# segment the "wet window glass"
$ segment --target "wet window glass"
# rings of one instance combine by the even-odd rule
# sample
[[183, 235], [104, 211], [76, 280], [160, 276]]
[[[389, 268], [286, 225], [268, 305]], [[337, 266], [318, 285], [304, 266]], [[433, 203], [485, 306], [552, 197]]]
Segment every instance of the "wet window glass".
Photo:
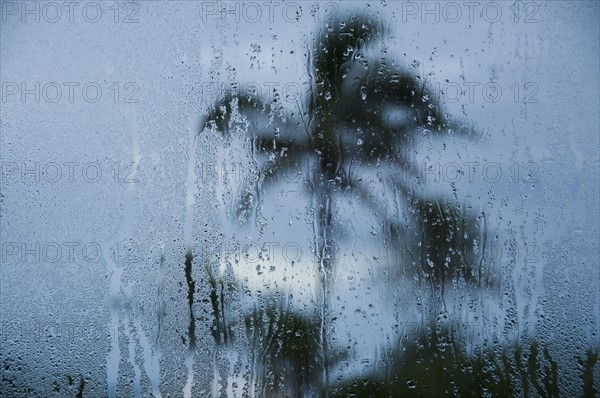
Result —
[[468, 397], [596, 397], [600, 392], [599, 145], [599, 4], [585, 1], [488, 1], [484, 2], [340, 1], [122, 1], [93, 2], [4, 1], [1, 5], [0, 40], [0, 397]]

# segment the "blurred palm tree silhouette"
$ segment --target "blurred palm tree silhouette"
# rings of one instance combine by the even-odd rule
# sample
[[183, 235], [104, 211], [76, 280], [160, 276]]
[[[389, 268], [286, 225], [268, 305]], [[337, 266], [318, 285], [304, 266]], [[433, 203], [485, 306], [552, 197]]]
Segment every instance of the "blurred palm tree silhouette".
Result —
[[[538, 347], [533, 342], [529, 362], [517, 356], [510, 358], [507, 350], [496, 353], [491, 349], [478, 352], [476, 358], [469, 358], [454, 339], [452, 329], [435, 323], [445, 312], [444, 290], [450, 283], [461, 281], [467, 289], [488, 289], [497, 285], [491, 265], [483, 261], [487, 234], [484, 215], [471, 213], [459, 204], [450, 202], [443, 197], [430, 197], [413, 188], [414, 181], [421, 184], [419, 172], [409, 161], [418, 134], [475, 137], [473, 129], [462, 126], [448, 117], [420, 77], [410, 75], [377, 48], [385, 32], [385, 25], [368, 15], [349, 15], [322, 28], [309, 48], [309, 70], [312, 82], [301, 127], [283, 124], [282, 128], [296, 133], [265, 131], [258, 126], [268, 112], [281, 106], [276, 100], [270, 104], [250, 93], [238, 95], [228, 93], [216, 103], [209, 117], [209, 124], [228, 136], [240, 113], [249, 123], [249, 133], [254, 134], [254, 150], [272, 155], [260, 171], [263, 176], [284, 175], [304, 159], [313, 159], [307, 180], [317, 210], [315, 253], [320, 280], [321, 296], [320, 319], [305, 318], [288, 310], [275, 300], [246, 317], [246, 329], [249, 340], [254, 341], [260, 363], [256, 371], [262, 374], [261, 395], [308, 396], [318, 394], [371, 396], [512, 395], [528, 394], [531, 384], [541, 395], [556, 396], [556, 374], [550, 369], [542, 383], [536, 377]], [[345, 359], [346, 354], [330, 345], [327, 324], [330, 318], [330, 291], [336, 260], [335, 244], [338, 233], [334, 221], [336, 217], [333, 202], [338, 195], [356, 195], [362, 199], [362, 204], [382, 217], [386, 226], [389, 246], [398, 251], [405, 250], [407, 243], [412, 249], [412, 261], [393, 265], [399, 268], [411, 268], [421, 287], [430, 292], [429, 318], [423, 322], [422, 331], [406, 344], [400, 344], [389, 360], [385, 374], [375, 373], [349, 383], [329, 380], [329, 371], [336, 362]], [[408, 203], [412, 227], [408, 228], [387, 211], [351, 168], [357, 162], [384, 167], [392, 171], [392, 181]], [[257, 188], [244, 189], [238, 201], [238, 216], [243, 219], [257, 212]], [[224, 343], [225, 330], [216, 294], [219, 285], [211, 274], [217, 342]], [[513, 378], [523, 379], [524, 391], [514, 387]], [[543, 355], [551, 369], [554, 363], [546, 349]], [[479, 243], [479, 252], [474, 254], [474, 241]], [[265, 177], [261, 184], [269, 184]]]

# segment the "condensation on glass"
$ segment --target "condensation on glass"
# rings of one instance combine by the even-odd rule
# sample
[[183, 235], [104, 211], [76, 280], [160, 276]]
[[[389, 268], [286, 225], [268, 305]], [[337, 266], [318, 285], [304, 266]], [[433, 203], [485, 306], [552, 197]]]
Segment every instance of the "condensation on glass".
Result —
[[598, 256], [598, 31], [596, 3], [291, 2], [279, 3], [158, 1], [88, 5], [58, 18], [46, 3], [5, 3], [1, 29], [2, 131], [1, 256], [0, 285], [2, 396], [107, 396], [112, 397], [287, 396], [596, 396], [600, 390], [599, 341], [600, 308]]

